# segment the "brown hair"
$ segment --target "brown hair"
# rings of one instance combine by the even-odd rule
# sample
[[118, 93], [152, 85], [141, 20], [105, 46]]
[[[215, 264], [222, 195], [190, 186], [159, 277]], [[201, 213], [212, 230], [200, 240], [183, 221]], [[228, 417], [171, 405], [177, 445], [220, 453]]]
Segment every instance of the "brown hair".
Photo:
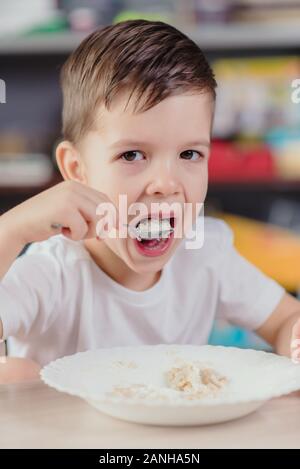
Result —
[[210, 92], [215, 100], [215, 93], [216, 83], [213, 72], [201, 49], [190, 39], [174, 27], [161, 21], [129, 20], [105, 27], [94, 32], [85, 39], [70, 56], [62, 68], [61, 79], [63, 94], [63, 134], [65, 139], [75, 142], [79, 140], [86, 132], [95, 126], [96, 107], [103, 103], [108, 110], [115, 96], [125, 88], [131, 92], [127, 104], [133, 95], [135, 99], [135, 112], [145, 111], [172, 94], [193, 90], [201, 92]]

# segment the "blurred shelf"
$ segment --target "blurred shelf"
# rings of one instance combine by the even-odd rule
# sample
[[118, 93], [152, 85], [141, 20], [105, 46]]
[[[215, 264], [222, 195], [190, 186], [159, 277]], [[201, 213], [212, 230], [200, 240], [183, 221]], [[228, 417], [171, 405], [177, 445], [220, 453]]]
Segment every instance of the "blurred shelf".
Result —
[[[251, 23], [216, 25], [200, 25], [197, 27], [178, 27], [206, 50], [221, 49], [219, 50], [233, 49], [237, 50], [245, 48], [300, 48], [300, 25], [294, 22], [291, 24], [277, 24]], [[65, 31], [61, 33], [37, 34], [30, 36], [18, 36], [0, 37], [0, 55], [21, 54], [67, 54], [77, 46], [88, 33], [78, 33]]]
[[0, 55], [21, 54], [68, 54], [79, 44], [86, 35], [87, 34], [68, 32], [64, 32], [62, 33], [36, 34], [31, 36], [5, 37], [0, 38]]
[[[266, 181], [230, 181], [218, 182], [210, 180], [209, 185], [209, 192], [220, 191], [233, 191], [238, 192], [259, 190], [260, 191], [300, 191], [300, 179], [296, 180], [281, 180]], [[0, 197], [7, 195], [9, 196], [15, 193], [23, 194], [28, 193], [37, 193], [62, 181], [62, 177], [56, 172], [52, 179], [47, 184], [32, 186], [5, 186], [7, 187], [0, 186]]]
[[[235, 192], [256, 191], [263, 192], [267, 191], [269, 192], [278, 191], [285, 192], [300, 191], [300, 180], [285, 180], [263, 181], [233, 181], [219, 182], [209, 181], [209, 193], [220, 192]], [[62, 181], [62, 177], [57, 172], [47, 184], [32, 186], [5, 186], [7, 187], [0, 186], [0, 196], [3, 197], [7, 196], [8, 197], [19, 194], [21, 195], [38, 193]]]
[[300, 48], [300, 24], [293, 23], [291, 24], [277, 24], [255, 23], [245, 23], [222, 25], [208, 25], [200, 26], [194, 30], [190, 30], [184, 31], [196, 42], [204, 49], [234, 49], [273, 48]]
[[29, 186], [23, 185], [25, 186], [0, 186], [0, 196], [2, 200], [6, 197], [9, 197], [22, 195], [26, 196], [26, 195], [30, 196], [38, 193], [49, 188], [62, 181], [62, 178], [57, 172], [49, 181], [48, 183], [41, 185]]
[[295, 180], [279, 179], [278, 180], [260, 181], [228, 181], [224, 182], [218, 181], [219, 182], [210, 180], [209, 185], [209, 192], [224, 191], [232, 191], [236, 192], [253, 191], [283, 191], [281, 192], [290, 191], [300, 191], [300, 179]]

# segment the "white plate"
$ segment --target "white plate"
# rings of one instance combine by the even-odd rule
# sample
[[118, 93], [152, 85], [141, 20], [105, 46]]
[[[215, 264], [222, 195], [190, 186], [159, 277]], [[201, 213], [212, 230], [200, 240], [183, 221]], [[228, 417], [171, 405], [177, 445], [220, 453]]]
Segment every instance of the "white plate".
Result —
[[[44, 382], [58, 390], [83, 398], [90, 404], [104, 413], [124, 420], [146, 424], [165, 425], [197, 425], [221, 422], [241, 417], [255, 410], [271, 398], [292, 392], [300, 389], [300, 365], [295, 364], [288, 358], [261, 351], [218, 346], [170, 345], [159, 344], [146, 346], [105, 348], [94, 351], [83, 352], [56, 360], [42, 369], [41, 377]], [[208, 365], [229, 379], [228, 383], [217, 395], [194, 400], [182, 399], [182, 392], [164, 388], [164, 373], [176, 364], [177, 358], [189, 361], [198, 360]], [[168, 400], [131, 397], [127, 398], [106, 395], [117, 385], [128, 386], [132, 384], [146, 384], [167, 393]]]

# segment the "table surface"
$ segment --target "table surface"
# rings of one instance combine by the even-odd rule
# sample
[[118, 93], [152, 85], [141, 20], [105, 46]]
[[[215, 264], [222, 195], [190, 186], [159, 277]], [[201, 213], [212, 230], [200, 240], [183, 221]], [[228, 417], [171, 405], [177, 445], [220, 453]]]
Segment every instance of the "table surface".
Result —
[[165, 427], [140, 425], [119, 420], [105, 415], [90, 406], [83, 400], [54, 390], [39, 381], [27, 383], [10, 385], [0, 385], [0, 419], [1, 431], [0, 448], [118, 448], [256, 448], [300, 448], [300, 392], [269, 401], [256, 412], [237, 420], [220, 424], [195, 427]]

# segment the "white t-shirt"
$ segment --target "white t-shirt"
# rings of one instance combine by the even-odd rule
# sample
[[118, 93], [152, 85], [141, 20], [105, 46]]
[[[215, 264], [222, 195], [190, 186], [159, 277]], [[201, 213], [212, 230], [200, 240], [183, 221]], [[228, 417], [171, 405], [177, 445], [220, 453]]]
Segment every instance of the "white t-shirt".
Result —
[[46, 241], [33, 244], [23, 256], [17, 258], [0, 284], [0, 315], [3, 324], [4, 338], [9, 338], [8, 342], [10, 355], [32, 358], [43, 365], [54, 359], [80, 351], [105, 347], [146, 344], [203, 344], [207, 343], [215, 318], [219, 317], [246, 328], [253, 330], [262, 325], [278, 304], [284, 292], [283, 288], [239, 255], [233, 246], [232, 230], [222, 221], [205, 216], [204, 245], [199, 249], [186, 249], [184, 239], [164, 267], [160, 278], [155, 285], [144, 291], [133, 291], [119, 284], [102, 271], [91, 258], [83, 243], [73, 241], [61, 235], [55, 236]]

